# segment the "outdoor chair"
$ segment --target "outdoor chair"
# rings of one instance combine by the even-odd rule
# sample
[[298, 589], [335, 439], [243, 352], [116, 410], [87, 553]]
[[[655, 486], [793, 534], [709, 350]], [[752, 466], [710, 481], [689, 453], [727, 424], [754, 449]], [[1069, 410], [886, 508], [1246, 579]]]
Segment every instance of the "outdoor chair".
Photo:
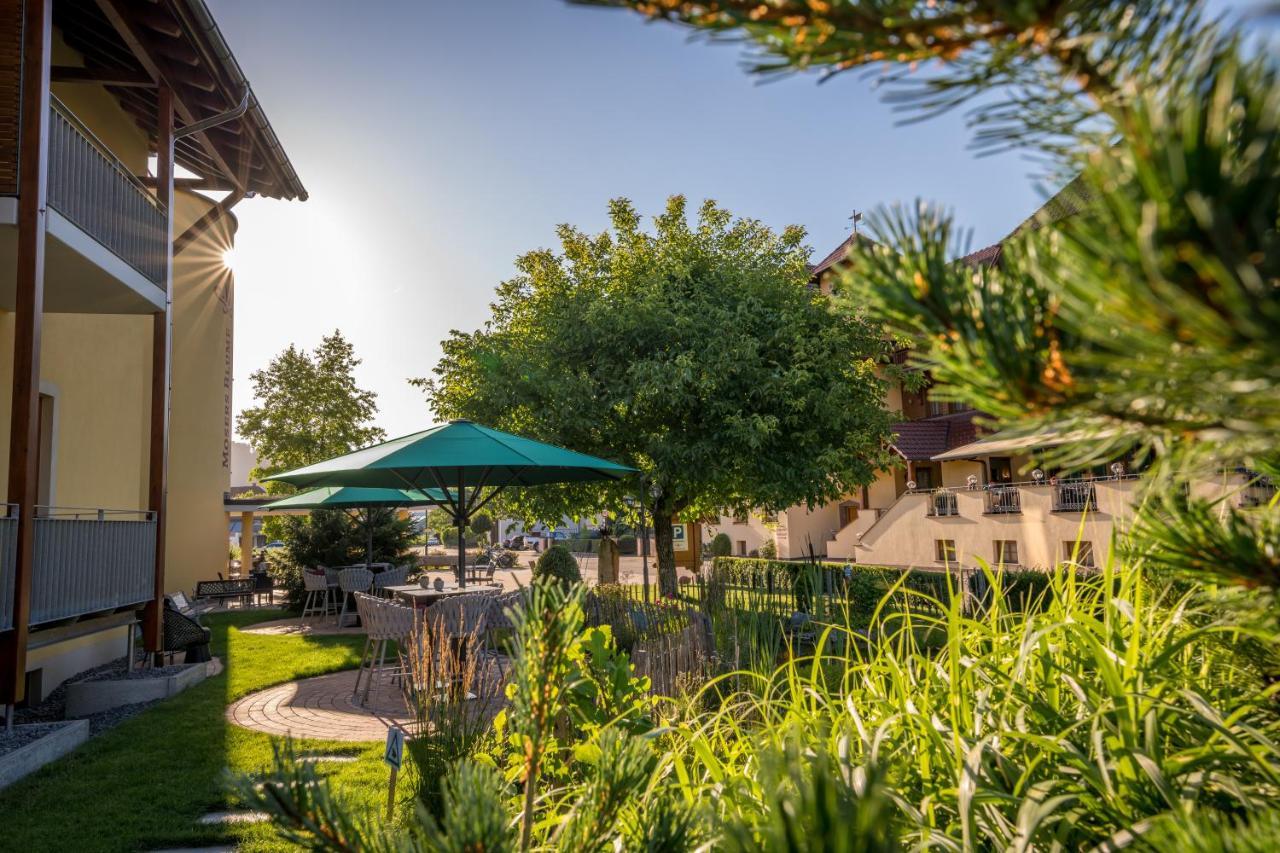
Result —
[[305, 597], [301, 619], [304, 623], [308, 617], [316, 615], [326, 616], [333, 612], [334, 606], [325, 570], [311, 569], [304, 569], [302, 574]]
[[[405, 665], [400, 653], [412, 636], [415, 624], [413, 609], [370, 595], [357, 592], [354, 596], [358, 613], [366, 629], [366, 641], [352, 695], [360, 694], [361, 680], [365, 682], [360, 701], [361, 706], [366, 704], [374, 680], [380, 674], [390, 674], [393, 680], [403, 674]], [[396, 643], [398, 665], [386, 666], [387, 647], [390, 642]]]
[[338, 618], [338, 627], [343, 627], [352, 595], [357, 592], [368, 593], [372, 585], [374, 574], [363, 566], [342, 568], [339, 572], [339, 585], [342, 596], [342, 605]]
[[325, 575], [328, 586], [332, 591], [336, 592], [339, 588], [339, 578], [340, 568], [321, 567]]
[[495, 575], [496, 565], [491, 562], [484, 564], [479, 564], [473, 567], [469, 567], [467, 572], [469, 582], [488, 583], [492, 582]]
[[166, 595], [166, 601], [181, 614], [198, 622], [200, 616], [216, 608], [217, 604], [206, 602], [198, 606], [190, 602], [182, 591]]
[[274, 578], [265, 571], [253, 573], [251, 576], [254, 582], [254, 593], [255, 603], [261, 604], [262, 596], [266, 595], [268, 604], [274, 604]]
[[399, 568], [384, 570], [374, 576], [372, 586], [373, 594], [389, 599], [393, 595], [388, 591], [388, 587], [407, 584], [409, 569], [406, 565]]
[[166, 596], [163, 613], [163, 622], [162, 653], [172, 656], [178, 652], [184, 652], [184, 662], [189, 663], [208, 662], [211, 658], [209, 647], [211, 633], [209, 629], [201, 625], [195, 617], [182, 614], [176, 609], [169, 597]]
[[489, 609], [485, 619], [479, 652], [484, 658], [490, 661], [498, 668], [500, 676], [505, 678], [505, 663], [507, 659], [505, 644], [510, 640], [514, 630], [514, 625], [508, 614], [508, 610], [518, 610], [525, 602], [526, 590], [515, 590], [497, 595], [489, 595]]

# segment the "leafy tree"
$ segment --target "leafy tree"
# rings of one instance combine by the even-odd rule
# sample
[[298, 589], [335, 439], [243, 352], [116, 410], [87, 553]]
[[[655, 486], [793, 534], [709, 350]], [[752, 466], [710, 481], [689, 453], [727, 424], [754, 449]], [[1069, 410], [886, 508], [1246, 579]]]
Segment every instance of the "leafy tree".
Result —
[[713, 538], [711, 542], [710, 549], [712, 557], [726, 557], [732, 555], [732, 542], [729, 536], [725, 533], [719, 531]]
[[[358, 387], [353, 370], [360, 364], [350, 343], [337, 331], [323, 338], [319, 346], [310, 353], [291, 344], [265, 367], [250, 374], [256, 405], [241, 412], [237, 421], [237, 430], [256, 452], [258, 463], [251, 475], [256, 479], [328, 459], [384, 439], [386, 432], [370, 423], [377, 412], [376, 394]], [[279, 518], [265, 518], [264, 531], [271, 538], [286, 538], [297, 527], [284, 525]], [[288, 494], [296, 490], [285, 483], [269, 482], [264, 485], [270, 494]]]
[[[882, 461], [889, 425], [874, 367], [884, 348], [879, 334], [858, 319], [831, 312], [826, 298], [810, 290], [802, 230], [793, 227], [777, 234], [755, 220], [737, 219], [713, 202], [704, 202], [694, 225], [687, 222], [685, 198], [675, 195], [648, 233], [630, 202], [619, 198], [610, 204], [611, 231], [592, 236], [566, 225], [559, 229], [561, 252], [533, 251], [516, 260], [517, 276], [499, 286], [491, 318], [479, 332], [453, 332], [431, 380], [418, 380], [438, 417], [464, 417], [639, 467], [656, 529], [660, 585], [664, 593], [676, 593], [672, 520], [715, 514], [719, 509], [823, 504], [871, 480]], [[508, 501], [515, 516], [551, 520], [615, 508], [637, 484], [528, 489]]]
[[488, 539], [494, 527], [494, 523], [492, 518], [488, 513], [480, 512], [470, 519], [469, 530], [481, 541]]
[[1026, 147], [1069, 186], [1004, 244], [1000, 264], [971, 269], [953, 262], [964, 245], [948, 213], [922, 205], [880, 210], [869, 224], [876, 243], [853, 254], [844, 284], [850, 303], [914, 343], [916, 365], [930, 371], [940, 393], [989, 411], [1005, 429], [1030, 434], [1048, 430], [1081, 436], [1047, 461], [1077, 469], [1130, 453], [1154, 462], [1159, 487], [1131, 547], [1154, 563], [1248, 586], [1280, 590], [1280, 557], [1257, 545], [1257, 518], [1280, 514], [1280, 506], [1246, 511], [1224, 502], [1212, 508], [1222, 524], [1206, 528], [1204, 502], [1183, 499], [1182, 483], [1238, 467], [1280, 477], [1280, 238], [1280, 90], [1275, 50], [1245, 46], [1241, 32], [1205, 18], [1202, 3], [1117, 0], [844, 0], [715, 0], [661, 3], [604, 0], [718, 34], [744, 36], [760, 49], [759, 73], [816, 68], [831, 73], [872, 65], [885, 67], [891, 99], [924, 115], [985, 96], [970, 113], [979, 147]]
[[[377, 412], [376, 393], [359, 388], [353, 372], [361, 362], [339, 330], [325, 337], [311, 353], [292, 345], [273, 359], [267, 367], [250, 374], [256, 405], [240, 412], [236, 428], [257, 454], [258, 466], [252, 473], [255, 479], [317, 462], [381, 441], [386, 432], [371, 423]], [[292, 487], [269, 482], [267, 490], [275, 492]]]

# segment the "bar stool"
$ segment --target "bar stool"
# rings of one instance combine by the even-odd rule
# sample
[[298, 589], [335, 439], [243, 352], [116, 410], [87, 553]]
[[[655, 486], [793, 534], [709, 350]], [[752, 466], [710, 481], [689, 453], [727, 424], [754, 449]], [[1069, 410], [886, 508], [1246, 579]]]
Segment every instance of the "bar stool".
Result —
[[343, 598], [341, 610], [338, 617], [338, 627], [343, 627], [351, 599], [350, 595], [357, 592], [368, 593], [373, 581], [373, 574], [365, 567], [350, 567], [339, 570], [339, 585]]
[[321, 615], [326, 616], [333, 612], [333, 603], [330, 595], [328, 582], [325, 573], [321, 570], [307, 568], [303, 570], [303, 577], [305, 596], [301, 619], [304, 623], [309, 616]]

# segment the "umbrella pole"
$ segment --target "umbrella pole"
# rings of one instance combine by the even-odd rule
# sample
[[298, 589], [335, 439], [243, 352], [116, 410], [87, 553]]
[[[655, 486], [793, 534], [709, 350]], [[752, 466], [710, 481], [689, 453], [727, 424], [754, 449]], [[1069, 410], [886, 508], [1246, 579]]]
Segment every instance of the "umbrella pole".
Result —
[[464, 532], [467, 521], [466, 514], [466, 497], [461, 468], [459, 474], [457, 512], [455, 518], [458, 530], [458, 550], [457, 581], [460, 588], [465, 588], [466, 584], [465, 571], [465, 562], [466, 548]]
[[366, 510], [366, 514], [365, 518], [366, 522], [367, 542], [366, 566], [372, 565], [373, 547], [373, 510], [371, 507]]

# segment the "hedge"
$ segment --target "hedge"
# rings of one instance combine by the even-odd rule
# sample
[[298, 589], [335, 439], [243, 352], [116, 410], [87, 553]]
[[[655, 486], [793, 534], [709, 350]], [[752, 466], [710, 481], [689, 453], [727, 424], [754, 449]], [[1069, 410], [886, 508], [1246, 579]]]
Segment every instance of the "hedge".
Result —
[[[939, 605], [946, 607], [953, 591], [960, 592], [967, 583], [966, 607], [980, 607], [990, 601], [992, 591], [984, 573], [976, 569], [963, 569], [960, 577], [937, 571], [833, 562], [786, 561], [735, 557], [717, 557], [713, 562], [709, 583], [717, 588], [713, 597], [746, 603], [743, 597], [761, 593], [776, 597], [767, 604], [773, 609], [792, 607], [797, 611], [812, 612], [811, 596], [819, 594], [847, 602], [853, 615], [869, 618], [893, 586], [907, 574], [887, 608], [938, 612]], [[1044, 599], [1050, 589], [1051, 573], [1036, 569], [1003, 570], [1000, 580], [1006, 606], [1018, 610], [1028, 609]], [[753, 607], [761, 604], [757, 595], [748, 601]], [[776, 600], [779, 593], [790, 594], [790, 599]]]

